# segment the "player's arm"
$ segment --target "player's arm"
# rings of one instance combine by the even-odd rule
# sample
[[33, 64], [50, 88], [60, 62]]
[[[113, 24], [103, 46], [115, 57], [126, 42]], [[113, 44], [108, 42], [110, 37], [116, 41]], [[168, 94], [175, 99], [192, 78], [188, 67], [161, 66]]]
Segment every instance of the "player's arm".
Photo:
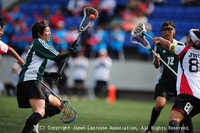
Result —
[[78, 42], [77, 44], [78, 40], [75, 40], [71, 46], [70, 50], [57, 54], [59, 55], [57, 56], [53, 59], [55, 62], [59, 62], [65, 59], [75, 52], [76, 51], [78, 47]]
[[23, 60], [12, 47], [9, 47], [8, 49], [8, 53], [18, 60], [18, 63], [21, 67], [23, 65], [24, 61]]
[[174, 54], [174, 50], [176, 46], [177, 45], [173, 44], [169, 41], [161, 37], [157, 37], [153, 39], [154, 44], [157, 46], [158, 44], [158, 46], [162, 46], [164, 48], [168, 50], [172, 53]]

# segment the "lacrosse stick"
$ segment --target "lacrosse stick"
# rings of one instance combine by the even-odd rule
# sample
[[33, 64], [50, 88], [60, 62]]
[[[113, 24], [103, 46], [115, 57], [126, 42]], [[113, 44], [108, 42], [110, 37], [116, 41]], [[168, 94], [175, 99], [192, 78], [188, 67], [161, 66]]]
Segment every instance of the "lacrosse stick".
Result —
[[[78, 29], [79, 34], [77, 38], [77, 40], [79, 40], [82, 33], [84, 31], [91, 25], [92, 25], [93, 21], [97, 19], [98, 15], [98, 14], [97, 10], [92, 7], [85, 7], [83, 11], [84, 13], [83, 19], [82, 20], [79, 26], [79, 31]], [[62, 75], [64, 70], [66, 66], [70, 56], [65, 60], [65, 61], [61, 69], [60, 74]], [[56, 80], [56, 84], [58, 84], [59, 78]], [[77, 42], [78, 44], [78, 41]]]
[[68, 124], [72, 122], [77, 118], [77, 114], [76, 110], [72, 107], [71, 103], [67, 100], [62, 99], [52, 90], [44, 83], [41, 81], [40, 81], [45, 88], [47, 89], [55, 96], [60, 100], [63, 106], [61, 119], [63, 123], [64, 123]]
[[[131, 33], [131, 42], [134, 43], [138, 44], [144, 48], [149, 50], [154, 54], [156, 55], [155, 51], [152, 49], [148, 41], [147, 41], [145, 36], [150, 37], [148, 38], [153, 39], [149, 34], [148, 36], [147, 30], [146, 32], [145, 25], [142, 23], [141, 23], [137, 25], [136, 28], [133, 29]], [[170, 67], [170, 66], [166, 64], [164, 60], [160, 59], [163, 64], [167, 67], [176, 75], [178, 74]]]

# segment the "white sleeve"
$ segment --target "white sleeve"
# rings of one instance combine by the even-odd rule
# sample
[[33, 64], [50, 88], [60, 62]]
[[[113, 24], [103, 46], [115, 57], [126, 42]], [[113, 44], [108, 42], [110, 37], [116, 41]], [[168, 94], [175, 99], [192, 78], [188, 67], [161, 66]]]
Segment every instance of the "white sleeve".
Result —
[[3, 42], [1, 40], [0, 42], [0, 53], [3, 54], [7, 53], [9, 48], [9, 46]]

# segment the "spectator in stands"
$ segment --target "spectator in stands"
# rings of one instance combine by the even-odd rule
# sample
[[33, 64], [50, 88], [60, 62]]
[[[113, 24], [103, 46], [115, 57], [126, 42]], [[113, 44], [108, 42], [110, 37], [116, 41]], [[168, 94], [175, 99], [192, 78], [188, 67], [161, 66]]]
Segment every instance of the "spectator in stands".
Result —
[[126, 32], [129, 32], [133, 30], [135, 26], [134, 21], [135, 17], [136, 19], [136, 14], [134, 10], [133, 12], [130, 8], [130, 7], [127, 6], [124, 11], [123, 10], [121, 15], [122, 19], [122, 23], [121, 21], [122, 25], [122, 29]]
[[54, 13], [50, 18], [50, 22], [49, 20], [50, 27], [54, 30], [58, 29], [58, 28], [57, 25], [58, 27], [58, 22], [65, 22], [65, 18], [63, 14], [62, 13], [61, 9], [59, 8], [55, 11], [55, 15]]
[[60, 51], [67, 50], [69, 46], [68, 45], [66, 38], [67, 32], [68, 32], [65, 28], [65, 22], [63, 21], [58, 21], [56, 27], [57, 27], [54, 31], [52, 35], [53, 41], [54, 46], [56, 50], [62, 52]]
[[[149, 60], [153, 58], [151, 58], [152, 56], [151, 51], [142, 47], [143, 46], [138, 45], [138, 51], [142, 60]], [[152, 31], [152, 26], [149, 22], [146, 26], [147, 33], [152, 37], [155, 37], [154, 33]], [[149, 43], [151, 48], [155, 47], [154, 46], [153, 41], [148, 37], [146, 37], [146, 38]]]
[[150, 0], [142, 0], [142, 1], [138, 3], [138, 9], [142, 11], [143, 12], [145, 16], [147, 16], [151, 15], [154, 10], [155, 7], [153, 2]]
[[48, 24], [49, 24], [50, 18], [51, 17], [50, 10], [48, 6], [44, 7], [42, 10], [42, 14], [41, 15], [37, 13], [39, 12], [35, 11], [33, 14], [33, 16], [37, 21], [41, 20], [43, 20]]
[[112, 20], [112, 19], [114, 16], [114, 12], [117, 4], [116, 0], [101, 0], [97, 8], [98, 11], [100, 15], [99, 19], [99, 23], [103, 23], [107, 21], [108, 19], [108, 21]]
[[137, 10], [138, 6], [138, 1], [136, 0], [128, 0], [126, 6], [126, 7], [132, 11], [133, 12], [135, 12]]
[[120, 23], [116, 23], [114, 26], [114, 27], [111, 31], [109, 37], [109, 53], [112, 59], [117, 59], [121, 61], [124, 61], [125, 59], [124, 54], [124, 50], [123, 46], [124, 48], [125, 35], [126, 35], [124, 31], [122, 30], [121, 25]]
[[15, 62], [12, 66], [10, 73], [10, 77], [9, 75], [10, 79], [10, 81], [5, 81], [3, 82], [4, 86], [5, 89], [8, 96], [16, 96], [16, 87], [19, 77], [20, 66], [16, 63]]
[[[71, 28], [68, 30], [67, 29], [66, 37], [65, 37], [67, 42], [69, 45], [73, 43], [77, 38], [79, 34], [79, 32], [77, 32], [77, 29], [73, 27], [69, 27]], [[79, 45], [77, 49], [77, 52], [72, 55], [72, 57], [75, 57], [79, 51], [81, 51], [83, 47], [82, 46], [79, 42]]]
[[95, 55], [96, 58], [99, 53], [101, 49], [106, 49], [107, 51], [108, 36], [107, 32], [104, 30], [103, 26], [99, 25], [98, 25], [94, 34], [96, 37], [97, 43], [92, 46], [92, 49]]
[[69, 1], [66, 7], [65, 12], [67, 16], [77, 17], [81, 16], [83, 9], [89, 2], [86, 0], [69, 0]]
[[146, 25], [148, 22], [148, 17], [146, 16], [145, 15], [143, 11], [139, 9], [137, 10], [136, 11], [136, 18], [134, 19], [134, 23], [136, 26], [140, 23], [142, 23]]
[[93, 25], [89, 26], [82, 34], [81, 39], [81, 46], [84, 52], [84, 54], [87, 58], [91, 58], [92, 56], [92, 44], [93, 46], [96, 42], [96, 39], [93, 37], [96, 37], [92, 35], [94, 35], [94, 32]]
[[24, 21], [20, 21], [21, 17], [20, 19], [19, 16], [14, 16], [17, 18], [13, 18], [13, 24], [12, 22], [14, 30], [12, 34], [10, 40], [11, 38], [11, 45], [15, 48], [19, 55], [21, 55], [23, 52], [29, 45], [32, 41], [31, 34], [25, 22]]
[[94, 75], [95, 85], [94, 92], [95, 90], [95, 95], [98, 97], [105, 97], [107, 94], [108, 85], [110, 80], [110, 71], [112, 64], [112, 60], [108, 55], [107, 50], [103, 49], [100, 50], [102, 51], [100, 51], [98, 56], [94, 61]]
[[[77, 38], [79, 34], [80, 33], [76, 31], [78, 30], [73, 27], [70, 27], [69, 31], [68, 29], [65, 37], [65, 38], [68, 44], [72, 44]], [[80, 48], [80, 45], [77, 50], [78, 52]]]
[[14, 4], [10, 12], [9, 13], [9, 14], [11, 18], [12, 20], [12, 18], [17, 19], [15, 18], [20, 18], [19, 21], [22, 22], [25, 20], [25, 16], [24, 13], [22, 13], [19, 7], [19, 4], [15, 3], [17, 4]]
[[78, 96], [82, 96], [85, 97], [87, 93], [85, 92], [87, 91], [86, 82], [88, 74], [87, 73], [87, 69], [89, 65], [89, 61], [88, 58], [85, 57], [83, 52], [81, 51], [79, 51], [77, 55], [73, 60], [72, 62], [73, 74], [73, 82], [74, 80], [73, 91], [75, 93], [72, 93]]

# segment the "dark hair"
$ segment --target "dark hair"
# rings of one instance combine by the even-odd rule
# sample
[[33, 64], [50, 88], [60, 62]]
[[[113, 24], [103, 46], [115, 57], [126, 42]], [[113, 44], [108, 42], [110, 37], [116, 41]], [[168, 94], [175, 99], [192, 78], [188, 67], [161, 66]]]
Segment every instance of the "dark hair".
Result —
[[174, 23], [170, 21], [167, 21], [163, 23], [161, 28], [162, 28], [166, 26], [172, 26], [175, 30], [175, 26]]
[[45, 28], [48, 27], [48, 24], [46, 23], [42, 20], [38, 21], [33, 25], [31, 29], [32, 33], [32, 38], [34, 39], [39, 38], [39, 35], [42, 35], [44, 31]]
[[[173, 27], [175, 30], [175, 24], [174, 23], [170, 21], [167, 21], [163, 23], [161, 27], [161, 32], [163, 28], [164, 27], [170, 26]], [[174, 33], [173, 38], [175, 38], [175, 34]]]
[[2, 17], [0, 17], [0, 28], [2, 28], [6, 25], [5, 24]]
[[197, 31], [193, 31], [193, 32], [200, 40], [200, 30], [195, 30]]

